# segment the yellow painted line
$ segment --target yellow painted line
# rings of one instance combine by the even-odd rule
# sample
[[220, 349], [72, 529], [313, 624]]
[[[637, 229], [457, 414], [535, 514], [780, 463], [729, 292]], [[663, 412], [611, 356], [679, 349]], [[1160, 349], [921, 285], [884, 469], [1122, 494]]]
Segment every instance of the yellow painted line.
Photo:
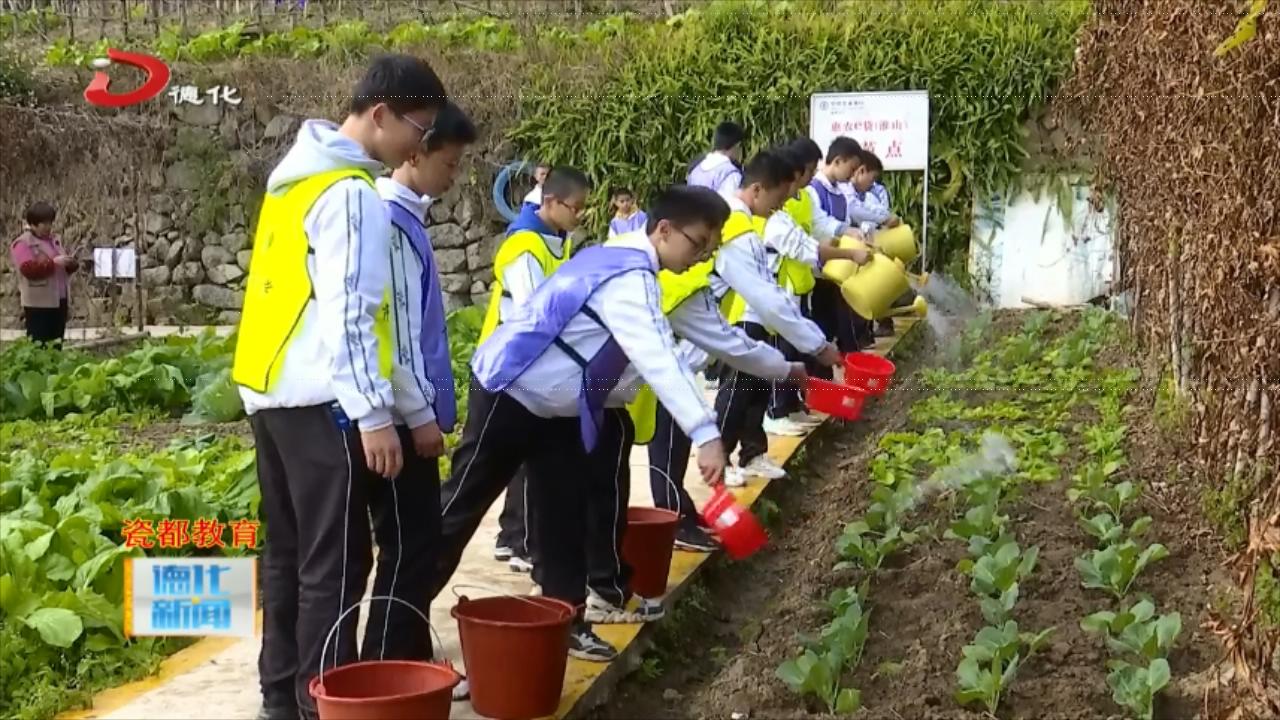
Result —
[[[111, 713], [142, 695], [161, 686], [170, 680], [193, 670], [242, 639], [214, 637], [202, 639], [164, 660], [156, 675], [101, 692], [94, 696], [90, 708], [65, 712], [57, 716], [57, 720], [92, 720]], [[563, 718], [571, 712], [597, 679], [609, 668], [611, 664], [587, 662], [569, 658], [562, 695], [555, 717]], [[673, 555], [668, 585], [668, 594], [686, 583], [713, 555], [676, 550]], [[643, 626], [635, 625], [598, 625], [595, 629], [600, 636], [618, 649], [620, 657], [635, 640]], [[768, 454], [776, 461], [784, 465], [809, 437], [807, 433], [804, 437], [771, 437]], [[898, 318], [895, 323], [897, 332], [894, 337], [878, 338], [872, 351], [887, 356], [901, 339], [917, 323], [917, 318]], [[769, 481], [753, 477], [746, 486], [732, 491], [739, 502], [749, 507], [761, 496]], [[261, 627], [262, 613], [259, 609], [256, 623]]]
[[[607, 671], [613, 663], [598, 663], [569, 658], [560, 704], [554, 718], [563, 719], [570, 715], [597, 679]], [[704, 563], [712, 558], [713, 554], [693, 553], [676, 550], [673, 555], [668, 584], [668, 596], [691, 579]], [[618, 649], [618, 660], [637, 638], [644, 625], [638, 624], [594, 625], [595, 633]], [[783, 465], [799, 450], [813, 430], [801, 437], [770, 436], [768, 453], [774, 460]], [[899, 318], [895, 323], [896, 334], [892, 337], [878, 338], [872, 352], [887, 356], [902, 338], [917, 322], [918, 318]], [[770, 481], [762, 478], [751, 478], [746, 486], [731, 491], [739, 502], [748, 507], [753, 506], [763, 493]]]

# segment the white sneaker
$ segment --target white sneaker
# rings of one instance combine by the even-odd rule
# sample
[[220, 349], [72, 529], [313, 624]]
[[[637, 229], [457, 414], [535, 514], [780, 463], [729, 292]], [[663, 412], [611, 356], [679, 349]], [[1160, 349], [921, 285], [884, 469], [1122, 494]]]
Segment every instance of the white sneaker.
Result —
[[517, 555], [513, 555], [508, 562], [509, 571], [516, 573], [531, 573], [533, 566], [532, 562], [527, 558], [521, 557]]
[[798, 411], [788, 416], [787, 419], [803, 427], [811, 428], [820, 425], [823, 421], [823, 419], [815, 415], [810, 414], [803, 411]]
[[763, 422], [763, 429], [768, 434], [779, 436], [800, 437], [806, 434], [807, 428], [796, 423], [787, 418], [779, 418], [777, 419], [766, 416]]
[[786, 471], [766, 456], [762, 455], [752, 460], [743, 470], [746, 474], [760, 477], [771, 480], [781, 479], [786, 477]]
[[598, 624], [635, 624], [656, 621], [664, 616], [665, 610], [659, 601], [641, 598], [637, 608], [633, 611], [625, 608], [616, 606], [591, 591], [584, 612], [584, 620], [589, 623]]
[[747, 483], [747, 475], [742, 468], [734, 466], [730, 466], [725, 468], [724, 479], [724, 486], [732, 488], [744, 487]]

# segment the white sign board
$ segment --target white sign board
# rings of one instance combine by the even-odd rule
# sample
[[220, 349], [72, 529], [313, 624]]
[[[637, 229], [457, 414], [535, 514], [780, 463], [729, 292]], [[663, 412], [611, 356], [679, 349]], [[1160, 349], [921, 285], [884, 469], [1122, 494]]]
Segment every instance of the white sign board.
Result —
[[811, 95], [810, 135], [824, 153], [835, 138], [843, 135], [851, 138], [880, 158], [886, 171], [905, 170], [921, 171], [927, 169], [929, 144], [929, 99], [927, 91], [890, 91], [886, 92], [823, 93]]
[[136, 269], [137, 263], [136, 252], [134, 248], [104, 248], [98, 247], [93, 249], [94, 275], [99, 278], [131, 279], [136, 277]]

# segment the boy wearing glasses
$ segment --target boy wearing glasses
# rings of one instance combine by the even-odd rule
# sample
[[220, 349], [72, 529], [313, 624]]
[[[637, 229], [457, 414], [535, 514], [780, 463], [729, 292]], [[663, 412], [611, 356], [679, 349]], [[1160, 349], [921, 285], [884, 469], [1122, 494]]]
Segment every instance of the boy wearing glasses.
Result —
[[[568, 259], [572, 247], [567, 235], [579, 226], [591, 183], [581, 171], [567, 167], [556, 167], [549, 172], [543, 184], [540, 205], [524, 204], [519, 215], [508, 227], [507, 235], [494, 256], [494, 278], [490, 301], [479, 339], [482, 343], [514, 312], [523, 305], [538, 287]], [[527, 521], [524, 474], [520, 473], [511, 482], [499, 521], [500, 527], [494, 554], [496, 561], [505, 561], [513, 572], [528, 572], [533, 568]]]
[[[472, 361], [473, 377], [467, 424], [453, 458], [453, 477], [443, 487], [443, 538], [436, 592], [445, 586], [483, 515], [519, 467], [525, 465], [539, 559], [534, 575], [544, 595], [579, 606], [587, 600], [587, 493], [626, 471], [627, 461], [619, 455], [630, 443], [632, 423], [624, 407], [641, 383], [647, 383], [694, 442], [704, 481], [718, 482], [725, 464], [714, 415], [680, 353], [662, 311], [656, 276], [662, 268], [681, 273], [716, 244], [728, 209], [714, 193], [705, 189], [677, 187], [665, 191], [650, 210], [646, 232], [627, 233], [602, 246], [586, 248], [563, 265], [478, 348]], [[576, 621], [570, 635], [570, 655], [586, 660], [608, 662], [617, 651], [596, 635], [584, 620]]]
[[[457, 411], [443, 296], [425, 220], [432, 200], [445, 194], [452, 185], [466, 148], [477, 140], [477, 130], [464, 112], [451, 102], [440, 111], [424, 144], [388, 177], [377, 178], [376, 185], [391, 221], [391, 280], [387, 307], [392, 333], [382, 340], [395, 347], [391, 379], [396, 402], [393, 415], [404, 451], [403, 471], [392, 480], [376, 479], [368, 484], [370, 512], [378, 550], [372, 595], [398, 597], [427, 613], [423, 603], [429, 592], [439, 534], [439, 458], [444, 452], [444, 433], [453, 432]], [[360, 657], [369, 660], [430, 660], [433, 654], [430, 633], [415, 612], [390, 600], [371, 603]]]
[[[272, 527], [262, 554], [264, 631], [259, 666], [265, 718], [311, 716], [316, 712], [307, 687], [319, 664], [324, 638], [341, 613], [362, 598], [372, 559], [367, 490], [374, 476], [394, 478], [403, 466], [401, 441], [394, 427], [390, 348], [379, 341], [379, 309], [390, 280], [388, 217], [372, 181], [385, 166], [398, 167], [416, 151], [447, 97], [440, 79], [424, 61], [403, 54], [377, 57], [356, 86], [343, 125], [312, 119], [301, 126], [295, 144], [271, 173], [257, 228], [233, 368], [254, 435], [263, 513]], [[338, 627], [329, 664], [338, 665], [357, 660], [355, 613]]]

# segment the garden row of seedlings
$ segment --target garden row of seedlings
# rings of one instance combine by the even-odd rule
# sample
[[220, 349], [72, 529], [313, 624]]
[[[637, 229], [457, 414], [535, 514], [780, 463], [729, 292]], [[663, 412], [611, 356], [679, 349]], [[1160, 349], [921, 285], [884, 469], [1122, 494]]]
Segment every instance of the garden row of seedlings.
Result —
[[1100, 418], [1096, 424], [1080, 429], [1089, 458], [1082, 471], [1075, 476], [1067, 497], [1075, 505], [1083, 530], [1096, 541], [1097, 548], [1084, 553], [1074, 561], [1086, 588], [1105, 591], [1112, 596], [1115, 609], [1093, 613], [1081, 621], [1082, 630], [1102, 635], [1111, 654], [1107, 681], [1114, 701], [1142, 720], [1152, 720], [1155, 696], [1170, 681], [1170, 668], [1167, 658], [1181, 630], [1180, 613], [1157, 614], [1155, 604], [1149, 596], [1134, 597], [1134, 582], [1146, 567], [1168, 556], [1167, 548], [1156, 542], [1144, 546], [1142, 539], [1152, 524], [1152, 517], [1144, 516], [1128, 521], [1141, 491], [1129, 480], [1117, 480], [1125, 463], [1124, 442], [1127, 429], [1121, 397], [1127, 388], [1115, 385], [1105, 388], [1094, 404]]
[[[887, 558], [930, 532], [927, 528], [907, 528], [907, 515], [921, 500], [942, 490], [963, 511], [944, 536], [964, 542], [968, 552], [957, 568], [966, 575], [986, 623], [963, 650], [956, 672], [958, 703], [982, 705], [993, 714], [1021, 666], [1046, 643], [1054, 628], [1022, 633], [1012, 616], [1021, 586], [1034, 570], [1040, 550], [1020, 547], [1001, 507], [1014, 500], [1023, 482], [1054, 483], [1062, 474], [1056, 461], [1068, 452], [1066, 437], [1059, 431], [1091, 382], [1102, 385], [1094, 404], [1102, 419], [1097, 425], [1076, 429], [1094, 460], [1077, 479], [1069, 497], [1080, 504], [1082, 525], [1100, 541], [1100, 549], [1077, 560], [1087, 587], [1107, 588], [1123, 601], [1138, 571], [1166, 554], [1162, 546], [1138, 547], [1137, 539], [1150, 524], [1149, 517], [1124, 526], [1124, 509], [1138, 495], [1131, 483], [1112, 484], [1107, 480], [1122, 466], [1124, 433], [1122, 398], [1134, 383], [1133, 373], [1095, 370], [1092, 361], [1111, 331], [1112, 321], [1105, 313], [1086, 312], [1076, 329], [1044, 351], [1044, 335], [1053, 317], [1047, 312], [1029, 316], [1019, 334], [1008, 336], [977, 356], [965, 371], [926, 370], [923, 384], [942, 389], [911, 407], [911, 420], [918, 426], [934, 425], [923, 432], [888, 433], [879, 441], [881, 451], [868, 468], [875, 483], [868, 509], [861, 519], [847, 525], [836, 544], [840, 560], [835, 569], [861, 567], [865, 577], [859, 585], [834, 591], [827, 602], [833, 617], [816, 638], [802, 638], [802, 655], [780, 665], [777, 674], [795, 693], [820, 699], [831, 712], [849, 713], [861, 706], [859, 690], [843, 686], [841, 677], [859, 664], [868, 631], [867, 593], [871, 579]], [[1108, 680], [1116, 701], [1143, 718], [1150, 718], [1151, 697], [1168, 679], [1167, 652], [1181, 623], [1176, 614], [1156, 617], [1150, 600], [1142, 600], [1120, 613], [1096, 613], [1083, 621], [1084, 627], [1107, 633], [1108, 644], [1117, 654]], [[1018, 397], [969, 407], [956, 393], [966, 388], [1014, 389]], [[936, 427], [957, 421], [993, 423], [982, 435], [978, 453], [966, 454], [975, 434]], [[937, 469], [927, 481], [916, 481], [920, 466]], [[981, 342], [981, 329], [970, 341]]]
[[[865, 577], [858, 585], [834, 590], [827, 602], [832, 618], [816, 637], [801, 637], [802, 653], [778, 667], [777, 674], [794, 693], [822, 701], [831, 713], [852, 713], [862, 705], [859, 689], [843, 686], [842, 676], [860, 663], [868, 632], [870, 614], [866, 600], [871, 579], [889, 557], [932, 532], [928, 527], [908, 528], [909, 513], [923, 499], [941, 490], [965, 500], [969, 509], [947, 534], [967, 541], [972, 556], [962, 564], [990, 624], [979, 631], [957, 670], [960, 703], [982, 699], [993, 712], [1024, 656], [1044, 643], [1050, 631], [1035, 634], [1021, 633], [1009, 616], [1018, 595], [1017, 583], [1034, 569], [1038, 549], [1023, 551], [1005, 530], [1008, 518], [998, 513], [1016, 458], [1004, 435], [1016, 436], [1035, 459], [1030, 465], [1045, 476], [1044, 454], [1056, 456], [1066, 451], [1061, 434], [1023, 425], [983, 436], [979, 453], [966, 454], [972, 434], [933, 427], [923, 432], [889, 433], [878, 443], [883, 452], [871, 462], [870, 471], [874, 484], [869, 505], [862, 518], [848, 524], [836, 542], [839, 559], [834, 571], [861, 567]], [[1027, 418], [1028, 413], [1014, 402], [970, 409], [946, 392], [913, 405], [912, 421], [922, 425], [937, 420], [989, 420], [1008, 422]], [[1028, 324], [1023, 335], [1005, 339], [998, 351], [980, 355], [976, 366], [1017, 368], [1030, 357], [1050, 318], [1046, 313]], [[1010, 381], [1007, 376], [975, 378], [972, 373], [931, 372], [925, 383], [941, 387], [959, 387]], [[939, 470], [923, 483], [916, 479], [920, 466]], [[1044, 379], [1019, 369], [1020, 381], [1034, 385]], [[1057, 476], [1056, 468], [1049, 468], [1051, 478]]]

